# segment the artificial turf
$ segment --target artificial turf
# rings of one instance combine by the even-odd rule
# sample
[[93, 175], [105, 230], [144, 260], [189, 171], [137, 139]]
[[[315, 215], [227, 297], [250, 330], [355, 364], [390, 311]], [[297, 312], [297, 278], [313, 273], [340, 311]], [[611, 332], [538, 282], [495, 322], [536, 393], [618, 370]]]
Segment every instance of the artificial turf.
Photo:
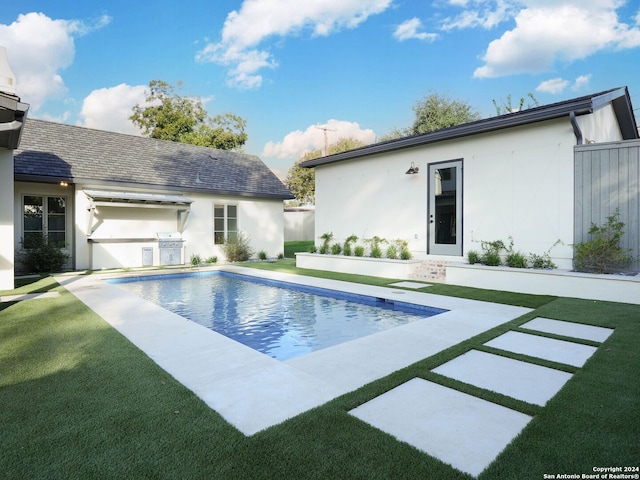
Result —
[[[61, 297], [0, 304], [0, 479], [189, 479], [210, 478], [421, 479], [469, 479], [466, 475], [352, 417], [347, 411], [411, 379], [420, 376], [532, 415], [534, 419], [479, 478], [484, 479], [541, 479], [546, 475], [591, 473], [595, 466], [637, 466], [640, 458], [640, 353], [640, 306], [563, 298], [527, 296], [510, 298], [517, 304], [536, 304], [534, 311], [253, 436], [245, 437], [117, 332], [50, 278], [21, 288], [21, 292], [57, 290]], [[431, 369], [473, 348], [482, 349], [483, 343], [538, 316], [614, 328], [614, 333], [582, 368], [570, 370], [575, 375], [544, 409], [432, 374]], [[453, 292], [488, 299], [500, 297], [503, 293], [473, 289]], [[259, 268], [291, 269], [290, 263], [263, 264]], [[365, 277], [371, 283], [392, 281]]]

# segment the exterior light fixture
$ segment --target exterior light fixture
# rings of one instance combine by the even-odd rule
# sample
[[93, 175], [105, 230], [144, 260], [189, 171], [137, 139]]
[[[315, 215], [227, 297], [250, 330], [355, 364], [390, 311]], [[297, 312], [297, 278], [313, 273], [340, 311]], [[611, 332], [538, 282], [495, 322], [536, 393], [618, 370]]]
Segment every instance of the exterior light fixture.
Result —
[[419, 168], [420, 167], [416, 166], [414, 162], [411, 162], [411, 166], [410, 167], [405, 173], [406, 174], [416, 174], [419, 172]]
[[60, 181], [59, 185], [62, 187], [66, 187], [68, 186], [68, 182], [64, 181]]

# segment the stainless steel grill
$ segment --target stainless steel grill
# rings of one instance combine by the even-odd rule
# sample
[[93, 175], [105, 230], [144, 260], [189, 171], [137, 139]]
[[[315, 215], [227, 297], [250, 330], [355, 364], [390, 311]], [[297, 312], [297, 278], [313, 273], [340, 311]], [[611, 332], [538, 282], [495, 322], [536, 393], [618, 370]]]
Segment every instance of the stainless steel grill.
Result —
[[184, 242], [179, 232], [157, 232], [158, 246], [160, 257], [160, 265], [179, 265], [183, 264], [183, 246]]

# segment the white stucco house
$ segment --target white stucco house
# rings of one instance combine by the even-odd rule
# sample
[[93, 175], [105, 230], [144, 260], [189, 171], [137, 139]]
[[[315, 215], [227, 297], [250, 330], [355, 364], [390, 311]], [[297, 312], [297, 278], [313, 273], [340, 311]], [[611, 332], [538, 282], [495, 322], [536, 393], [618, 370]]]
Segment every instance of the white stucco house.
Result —
[[17, 250], [32, 236], [46, 234], [50, 240], [63, 242], [70, 257], [68, 267], [74, 269], [95, 269], [188, 263], [191, 255], [196, 254], [204, 258], [215, 256], [225, 260], [221, 246], [227, 238], [242, 232], [249, 238], [252, 248], [274, 256], [283, 251], [283, 200], [294, 198], [284, 185], [257, 156], [98, 130], [28, 118], [25, 123], [19, 148], [14, 151], [14, 170], [10, 173], [16, 184], [9, 200], [15, 221], [12, 237]]
[[[406, 239], [415, 258], [431, 266], [463, 261], [469, 250], [481, 250], [480, 242], [513, 239], [516, 251], [540, 254], [548, 251], [559, 268], [572, 268], [573, 245], [589, 227], [590, 222], [601, 219], [618, 205], [633, 242], [640, 238], [637, 147], [638, 131], [628, 91], [625, 87], [414, 136], [402, 138], [304, 162], [301, 166], [316, 169], [316, 236], [333, 231], [335, 241], [340, 242], [352, 234], [362, 238]], [[624, 162], [607, 162], [607, 175], [604, 169], [587, 182], [578, 183], [576, 172], [585, 166], [576, 161], [576, 149], [615, 147], [635, 141], [636, 152]], [[614, 183], [603, 191], [604, 183]]]
[[20, 143], [24, 123], [27, 117], [29, 105], [22, 102], [16, 94], [16, 79], [7, 62], [5, 47], [0, 46], [0, 289], [12, 289], [14, 285], [14, 228], [13, 207], [14, 189], [13, 166], [13, 153]]

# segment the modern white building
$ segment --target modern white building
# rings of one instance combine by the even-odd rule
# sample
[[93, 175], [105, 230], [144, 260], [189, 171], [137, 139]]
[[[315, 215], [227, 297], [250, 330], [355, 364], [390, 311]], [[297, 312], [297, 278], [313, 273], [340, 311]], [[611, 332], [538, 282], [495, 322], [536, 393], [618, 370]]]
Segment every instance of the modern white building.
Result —
[[[542, 254], [549, 251], [554, 262], [561, 268], [572, 268], [573, 245], [588, 230], [591, 221], [598, 222], [621, 206], [621, 218], [630, 229], [629, 237], [637, 244], [640, 235], [637, 149], [634, 157], [627, 153], [624, 161], [609, 162], [590, 173], [589, 185], [576, 184], [576, 171], [589, 167], [576, 162], [576, 149], [620, 144], [638, 138], [638, 130], [627, 88], [616, 88], [608, 91], [410, 137], [406, 137], [304, 162], [302, 166], [316, 168], [316, 237], [331, 231], [338, 243], [353, 234], [363, 239], [379, 236], [390, 240], [405, 239], [415, 258], [435, 263], [460, 262], [470, 250], [480, 250], [482, 241], [513, 240], [515, 249], [527, 253]], [[592, 195], [596, 185], [612, 185]]]
[[294, 198], [284, 185], [257, 156], [85, 128], [29, 118], [25, 124], [20, 146], [15, 152], [15, 189], [8, 199], [16, 223], [10, 234], [17, 248], [22, 248], [34, 236], [46, 235], [50, 241], [61, 242], [69, 256], [68, 269], [90, 269], [185, 264], [195, 253], [204, 259], [215, 256], [224, 261], [221, 245], [242, 231], [256, 252], [263, 250], [271, 257], [283, 252], [283, 200]]

